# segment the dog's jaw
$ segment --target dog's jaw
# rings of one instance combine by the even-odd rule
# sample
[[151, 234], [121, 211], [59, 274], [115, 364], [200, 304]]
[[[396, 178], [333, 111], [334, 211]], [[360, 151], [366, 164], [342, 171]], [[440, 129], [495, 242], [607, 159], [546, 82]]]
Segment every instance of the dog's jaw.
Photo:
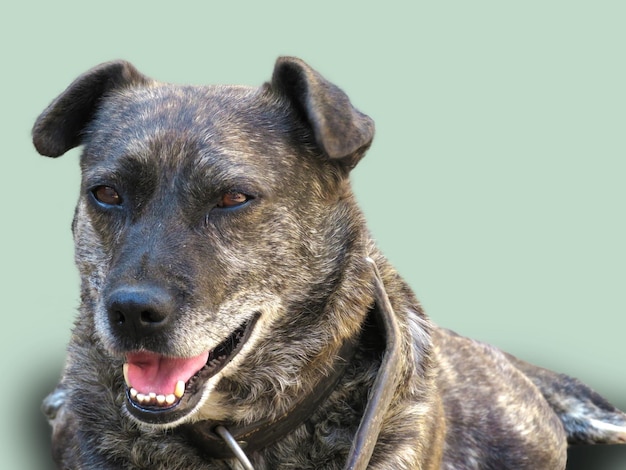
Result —
[[260, 314], [254, 314], [251, 319], [245, 322], [215, 348], [191, 358], [172, 358], [149, 352], [131, 352], [126, 355], [127, 362], [123, 366], [126, 386], [125, 403], [127, 411], [134, 420], [143, 424], [172, 427], [188, 420], [201, 408], [222, 376], [222, 372], [242, 351], [253, 335]]

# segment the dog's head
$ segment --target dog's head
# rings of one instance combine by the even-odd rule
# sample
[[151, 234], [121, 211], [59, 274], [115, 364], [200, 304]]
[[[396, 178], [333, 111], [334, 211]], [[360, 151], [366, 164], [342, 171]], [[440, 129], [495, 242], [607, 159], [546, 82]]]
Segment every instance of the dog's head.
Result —
[[226, 86], [201, 87], [164, 84], [148, 79], [127, 62], [111, 62], [94, 68], [78, 78], [39, 116], [33, 131], [35, 147], [43, 155], [56, 157], [81, 144], [82, 189], [73, 226], [77, 261], [83, 280], [83, 312], [89, 312], [97, 343], [113, 358], [122, 358], [127, 386], [126, 408], [140, 422], [172, 425], [191, 419], [222, 418], [226, 412], [220, 406], [233, 399], [252, 404], [270, 385], [275, 389], [294, 388], [313, 363], [323, 369], [322, 351], [336, 352], [343, 339], [355, 333], [362, 318], [349, 300], [367, 297], [350, 283], [351, 275], [358, 279], [368, 268], [359, 264], [368, 241], [346, 177], [368, 148], [373, 137], [373, 121], [353, 108], [345, 94], [297, 58], [278, 59], [271, 82], [257, 88]]

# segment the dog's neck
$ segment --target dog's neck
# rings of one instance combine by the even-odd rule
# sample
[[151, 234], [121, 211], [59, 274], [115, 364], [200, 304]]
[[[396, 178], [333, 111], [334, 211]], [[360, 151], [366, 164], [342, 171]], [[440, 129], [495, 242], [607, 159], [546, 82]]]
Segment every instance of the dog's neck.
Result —
[[221, 459], [233, 458], [233, 452], [227, 443], [215, 430], [221, 426], [226, 428], [235, 441], [248, 453], [264, 448], [279, 440], [294, 430], [311, 417], [335, 389], [355, 353], [358, 342], [356, 338], [344, 342], [337, 354], [333, 367], [308, 393], [303, 394], [296, 400], [288, 411], [273, 419], [267, 418], [243, 426], [231, 423], [207, 421], [185, 424], [179, 427], [183, 434], [203, 453], [212, 458]]
[[[303, 394], [287, 412], [274, 419], [265, 419], [243, 426], [232, 423], [223, 423], [212, 421], [204, 421], [182, 425], [179, 429], [199, 450], [210, 458], [223, 459], [231, 459], [244, 449], [248, 455], [278, 441], [307, 421], [335, 389], [358, 348], [359, 340], [365, 336], [374, 337], [381, 340], [374, 342], [380, 345], [382, 360], [379, 370], [369, 395], [368, 401], [344, 469], [361, 470], [367, 467], [380, 431], [383, 420], [399, 381], [400, 371], [397, 366], [399, 351], [399, 327], [380, 275], [374, 261], [368, 258], [373, 268], [374, 276], [374, 289], [376, 303], [363, 327], [360, 336], [345, 341], [339, 350], [331, 371], [320, 380], [309, 393]], [[227, 436], [216, 430], [220, 428], [226, 432]], [[240, 459], [247, 459], [244, 454]]]

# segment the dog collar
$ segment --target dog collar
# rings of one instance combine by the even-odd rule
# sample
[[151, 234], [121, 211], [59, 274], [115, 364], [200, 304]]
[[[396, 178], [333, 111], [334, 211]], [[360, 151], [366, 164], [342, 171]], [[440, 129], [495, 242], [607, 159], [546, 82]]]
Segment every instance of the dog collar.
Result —
[[250, 453], [265, 447], [285, 436], [311, 417], [315, 410], [325, 401], [335, 388], [345, 371], [346, 366], [350, 363], [356, 349], [356, 339], [344, 343], [339, 351], [333, 368], [328, 376], [317, 384], [310, 393], [304, 394], [293, 405], [290, 410], [274, 419], [265, 419], [248, 425], [240, 426], [233, 423], [206, 421], [181, 425], [180, 428], [184, 435], [199, 448], [201, 452], [212, 458], [225, 459], [236, 457], [240, 460], [246, 469], [252, 468], [242, 451]]
[[[293, 405], [289, 411], [274, 419], [266, 419], [245, 426], [209, 421], [183, 425], [178, 429], [208, 457], [219, 459], [228, 459], [237, 458], [246, 470], [254, 470], [246, 454], [262, 449], [290, 433], [312, 416], [314, 412], [329, 396], [338, 384], [355, 352], [357, 342], [359, 338], [343, 343], [330, 375], [324, 380], [320, 381], [310, 393], [305, 395]], [[367, 260], [373, 267], [376, 308], [372, 309], [377, 313], [376, 320], [377, 326], [384, 337], [385, 348], [380, 367], [370, 393], [366, 407], [353, 441], [344, 470], [365, 470], [368, 465], [380, 432], [383, 419], [389, 407], [400, 379], [399, 359], [400, 355], [400, 330], [379, 272], [374, 261], [368, 256]]]

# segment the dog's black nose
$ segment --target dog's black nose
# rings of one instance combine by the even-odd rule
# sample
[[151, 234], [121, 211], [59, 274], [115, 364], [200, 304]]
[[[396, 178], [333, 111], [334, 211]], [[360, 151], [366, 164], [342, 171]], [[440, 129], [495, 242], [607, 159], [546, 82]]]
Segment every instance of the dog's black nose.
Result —
[[124, 286], [111, 291], [106, 300], [106, 304], [110, 325], [116, 332], [131, 338], [136, 339], [159, 332], [168, 324], [176, 308], [173, 296], [163, 288], [151, 285], [142, 285], [140, 286]]

